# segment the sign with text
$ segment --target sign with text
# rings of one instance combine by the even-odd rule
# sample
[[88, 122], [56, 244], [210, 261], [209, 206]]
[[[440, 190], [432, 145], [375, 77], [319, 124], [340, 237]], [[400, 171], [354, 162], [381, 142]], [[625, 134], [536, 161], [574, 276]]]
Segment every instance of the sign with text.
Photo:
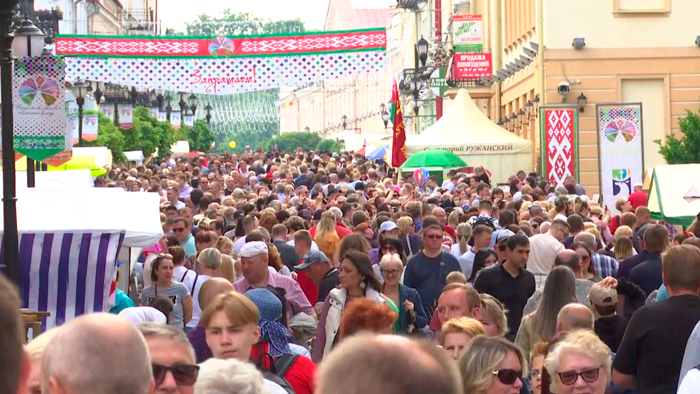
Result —
[[483, 52], [483, 24], [482, 15], [455, 15], [453, 18], [453, 28], [455, 49], [456, 53], [475, 52]]
[[457, 80], [472, 79], [477, 79], [483, 77], [492, 77], [492, 55], [489, 53], [458, 53], [454, 55], [453, 65], [454, 69], [454, 74], [452, 78]]
[[435, 70], [431, 75], [429, 80], [429, 84], [430, 88], [435, 95], [439, 97], [443, 97], [446, 91], [449, 87], [446, 81], [447, 67], [440, 67]]

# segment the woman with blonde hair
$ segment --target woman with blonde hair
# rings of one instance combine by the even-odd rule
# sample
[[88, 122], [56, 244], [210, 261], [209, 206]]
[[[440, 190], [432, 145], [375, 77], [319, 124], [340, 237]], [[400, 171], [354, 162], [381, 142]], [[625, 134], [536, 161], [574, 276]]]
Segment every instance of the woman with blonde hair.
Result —
[[460, 216], [464, 213], [462, 209], [460, 208], [455, 208], [449, 215], [447, 220], [447, 224], [451, 227], [455, 229], [457, 228], [459, 224], [459, 220]]
[[584, 392], [595, 394], [604, 394], [611, 377], [611, 371], [612, 355], [610, 350], [592, 330], [578, 330], [570, 333], [561, 340], [547, 356], [544, 365], [551, 379], [551, 391], [560, 394], [570, 394]]
[[402, 245], [405, 254], [408, 259], [419, 252], [423, 241], [421, 236], [415, 233], [415, 227], [414, 220], [409, 216], [405, 216], [397, 219], [397, 225], [399, 228], [399, 241]]
[[398, 318], [394, 324], [393, 328], [393, 332], [401, 334], [411, 334], [416, 330], [420, 330], [428, 324], [428, 319], [421, 300], [420, 296], [417, 291], [402, 284], [403, 278], [404, 266], [400, 255], [395, 253], [391, 254], [387, 253], [382, 258], [379, 264], [379, 275], [383, 278], [382, 293], [392, 300], [399, 309]]
[[506, 313], [505, 309], [500, 301], [494, 297], [488, 294], [480, 294], [481, 303], [481, 317], [479, 320], [482, 324], [485, 330], [485, 335], [492, 337], [504, 337], [508, 331], [508, 327]]
[[268, 249], [268, 266], [273, 268], [277, 272], [283, 275], [287, 276], [291, 276], [291, 273], [288, 267], [283, 264], [281, 257], [277, 248], [273, 243], [266, 242]]
[[472, 394], [503, 393], [518, 393], [523, 385], [523, 379], [527, 372], [527, 362], [519, 347], [506, 339], [498, 337], [477, 336], [471, 341], [458, 360], [458, 367], [462, 377], [464, 393]]
[[30, 372], [28, 380], [27, 393], [32, 394], [41, 394], [42, 368], [42, 363], [44, 351], [46, 347], [56, 334], [58, 330], [54, 329], [51, 329], [41, 334], [29, 342], [26, 346], [26, 350], [28, 354], [30, 363]]
[[332, 212], [326, 211], [322, 215], [316, 229], [316, 233], [314, 240], [318, 246], [320, 251], [324, 253], [335, 266], [337, 266], [339, 259], [337, 255], [340, 239], [336, 231], [336, 218]]
[[237, 278], [235, 273], [234, 264], [232, 257], [228, 255], [222, 253], [221, 258], [221, 264], [220, 269], [221, 277], [227, 280], [233, 284]]
[[471, 226], [467, 223], [460, 223], [456, 228], [456, 233], [458, 242], [451, 247], [451, 254], [458, 259], [464, 254], [469, 251], [469, 247], [468, 243], [472, 236], [473, 230]]
[[617, 232], [616, 232], [613, 250], [615, 255], [615, 259], [620, 262], [634, 255], [634, 249], [632, 241], [630, 237], [626, 236], [617, 237]]
[[464, 349], [472, 339], [479, 335], [485, 335], [485, 330], [483, 326], [478, 320], [468, 317], [452, 318], [443, 324], [440, 331], [441, 341], [444, 350], [448, 352], [454, 360], [458, 359]]

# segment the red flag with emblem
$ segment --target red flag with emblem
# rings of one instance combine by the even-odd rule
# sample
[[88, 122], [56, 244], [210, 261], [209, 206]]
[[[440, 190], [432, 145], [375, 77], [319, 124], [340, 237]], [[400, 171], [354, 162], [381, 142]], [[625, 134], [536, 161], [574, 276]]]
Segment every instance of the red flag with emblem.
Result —
[[391, 104], [392, 103], [393, 132], [392, 153], [391, 163], [393, 167], [399, 167], [407, 160], [405, 144], [406, 142], [406, 134], [399, 97], [398, 87], [395, 79], [393, 84]]

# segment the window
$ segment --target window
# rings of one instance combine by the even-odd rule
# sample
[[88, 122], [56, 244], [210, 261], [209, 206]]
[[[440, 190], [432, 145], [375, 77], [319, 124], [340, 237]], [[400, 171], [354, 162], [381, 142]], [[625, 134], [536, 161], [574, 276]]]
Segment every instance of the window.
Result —
[[670, 0], [613, 0], [614, 3], [613, 8], [613, 12], [618, 15], [631, 14], [665, 14], [670, 13]]

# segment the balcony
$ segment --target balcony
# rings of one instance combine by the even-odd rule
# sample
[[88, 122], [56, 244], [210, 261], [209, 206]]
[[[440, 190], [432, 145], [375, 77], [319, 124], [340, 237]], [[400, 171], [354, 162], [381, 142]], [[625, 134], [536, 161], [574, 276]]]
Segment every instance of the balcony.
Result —
[[127, 35], [153, 35], [155, 31], [154, 13], [152, 9], [146, 10], [139, 9], [135, 10], [122, 10], [121, 17], [122, 28]]
[[419, 11], [425, 7], [428, 1], [426, 0], [397, 0], [396, 9], [403, 9], [416, 12]]

